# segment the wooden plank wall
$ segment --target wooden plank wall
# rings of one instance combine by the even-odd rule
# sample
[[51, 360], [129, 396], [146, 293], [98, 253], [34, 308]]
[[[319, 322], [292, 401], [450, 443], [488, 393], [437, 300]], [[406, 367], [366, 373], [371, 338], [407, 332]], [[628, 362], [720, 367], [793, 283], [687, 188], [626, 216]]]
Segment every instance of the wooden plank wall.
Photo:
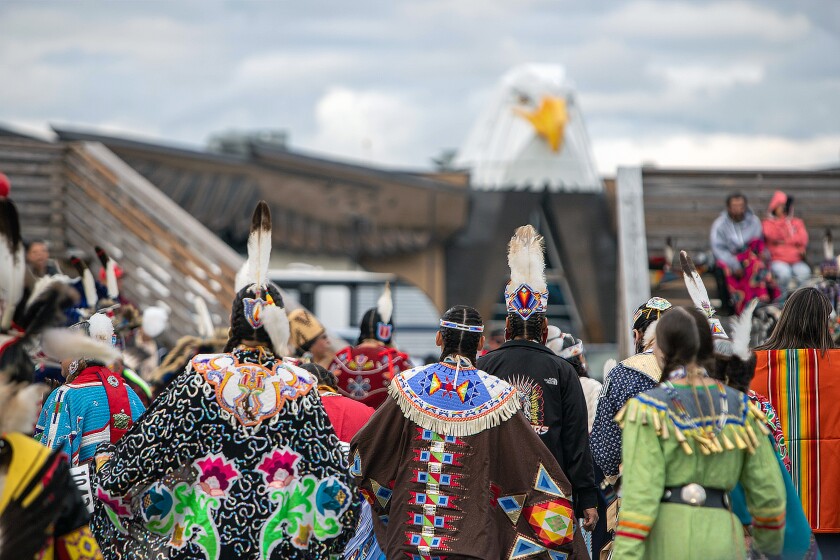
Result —
[[63, 185], [61, 177], [62, 169], [63, 147], [59, 145], [23, 139], [4, 138], [0, 140], [0, 171], [8, 175], [12, 188], [11, 197], [18, 209], [21, 219], [22, 234], [25, 240], [42, 239], [48, 241], [54, 256], [63, 253], [66, 247], [63, 233], [65, 228], [65, 216], [63, 212]]
[[[196, 220], [102, 145], [93, 143], [52, 144], [0, 138], [0, 170], [9, 175], [13, 188], [12, 197], [20, 211], [24, 235], [29, 238], [40, 237], [49, 240], [54, 257], [61, 258], [67, 248], [78, 247], [93, 256], [93, 245], [103, 245], [126, 272], [123, 288], [125, 296], [142, 307], [163, 302], [171, 309], [169, 338], [195, 333], [193, 317], [193, 295], [201, 295], [206, 301], [217, 326], [227, 325], [236, 271], [244, 260]], [[93, 269], [99, 271], [98, 263], [91, 263]]]
[[645, 219], [648, 254], [652, 256], [662, 256], [666, 238], [671, 235], [677, 248], [695, 252], [709, 250], [709, 233], [712, 222], [724, 210], [727, 194], [741, 192], [748, 196], [749, 205], [759, 218], [765, 217], [768, 203], [774, 191], [781, 190], [794, 197], [794, 211], [796, 216], [802, 218], [809, 231], [810, 240], [808, 254], [810, 263], [817, 266], [822, 259], [822, 239], [826, 228], [832, 228], [835, 239], [840, 239], [840, 172], [796, 172], [778, 171], [744, 172], [720, 171], [700, 172], [650, 169], [644, 168], [643, 173]]

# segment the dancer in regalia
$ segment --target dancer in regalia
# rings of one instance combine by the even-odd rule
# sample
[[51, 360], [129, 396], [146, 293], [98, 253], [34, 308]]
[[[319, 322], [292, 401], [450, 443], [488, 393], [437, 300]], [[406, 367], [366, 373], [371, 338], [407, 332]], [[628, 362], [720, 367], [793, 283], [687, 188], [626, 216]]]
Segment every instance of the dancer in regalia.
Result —
[[[46, 386], [32, 384], [34, 365], [29, 355], [48, 327], [61, 325], [64, 321], [64, 309], [73, 303], [72, 294], [63, 283], [53, 283], [31, 302], [24, 303], [25, 262], [17, 211], [10, 198], [8, 179], [0, 172], [0, 560], [27, 560], [60, 559], [97, 560], [102, 558], [99, 549], [88, 528], [88, 511], [71, 477], [66, 454], [59, 451], [52, 451], [36, 442], [31, 436]], [[48, 330], [47, 339], [58, 334]]]
[[456, 305], [443, 315], [436, 341], [441, 350], [440, 362], [403, 372], [391, 381], [388, 398], [351, 443], [351, 470], [374, 513], [373, 523], [378, 543], [388, 558], [434, 559], [443, 558], [449, 560], [515, 558], [588, 558], [575, 518], [571, 484], [525, 418], [516, 391], [509, 383], [475, 368], [476, 353], [484, 344], [482, 319], [475, 309]]
[[172, 381], [144, 415], [116, 445], [101, 445], [97, 458], [96, 493], [100, 501], [91, 527], [108, 558], [234, 560], [328, 559], [341, 554], [353, 530], [357, 506], [356, 491], [336, 435], [321, 404], [314, 377], [283, 358], [290, 332], [280, 292], [267, 280], [271, 240], [270, 213], [265, 201], [259, 203], [254, 213], [248, 245], [249, 261], [232, 305], [230, 336], [224, 353], [197, 355], [185, 371]]
[[657, 388], [632, 398], [616, 417], [623, 430], [622, 502], [613, 557], [622, 558], [729, 560], [746, 557], [743, 529], [729, 509], [728, 495], [739, 481], [745, 492], [747, 506], [754, 519], [753, 546], [760, 553], [777, 556], [782, 550], [785, 521], [785, 490], [775, 454], [764, 426], [764, 416], [745, 395], [710, 378], [698, 362], [702, 338], [710, 335], [705, 316], [695, 309], [675, 308], [660, 319], [657, 326], [655, 351], [665, 382]]
[[377, 307], [369, 309], [362, 318], [359, 338], [356, 346], [348, 346], [337, 353], [329, 369], [336, 375], [339, 384], [338, 389], [340, 393], [374, 408], [378, 407], [386, 398], [389, 381], [398, 373], [411, 367], [411, 363], [407, 355], [392, 347], [392, 340], [394, 331], [393, 316], [393, 303], [390, 286], [386, 284], [385, 290], [377, 302]]

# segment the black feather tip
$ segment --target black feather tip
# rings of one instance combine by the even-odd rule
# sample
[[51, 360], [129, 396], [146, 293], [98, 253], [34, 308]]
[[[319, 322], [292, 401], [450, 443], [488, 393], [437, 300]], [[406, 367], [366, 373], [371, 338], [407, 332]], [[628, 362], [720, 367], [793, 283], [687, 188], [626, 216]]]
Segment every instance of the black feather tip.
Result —
[[260, 201], [255, 208], [252, 218], [250, 231], [252, 232], [261, 231], [271, 231], [272, 226], [271, 221], [271, 213], [268, 204], [264, 201]]
[[689, 276], [696, 272], [696, 268], [692, 260], [685, 250], [680, 251], [680, 261], [682, 270], [684, 274]]
[[106, 267], [108, 262], [109, 258], [106, 252], [103, 248], [99, 246], [95, 246], [95, 251], [103, 267]]

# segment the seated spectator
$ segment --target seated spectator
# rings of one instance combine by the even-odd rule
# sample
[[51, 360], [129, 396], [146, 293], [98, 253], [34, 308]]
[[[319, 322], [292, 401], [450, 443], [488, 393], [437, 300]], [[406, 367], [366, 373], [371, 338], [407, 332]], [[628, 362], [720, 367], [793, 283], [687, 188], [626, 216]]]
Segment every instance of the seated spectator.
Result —
[[58, 271], [54, 264], [51, 264], [49, 250], [47, 243], [43, 240], [38, 239], [29, 241], [26, 245], [25, 257], [27, 266], [26, 286], [31, 289], [37, 279], [49, 275], [56, 274]]
[[772, 283], [772, 279], [762, 258], [765, 249], [762, 234], [761, 222], [748, 207], [745, 195], [738, 193], [729, 196], [726, 201], [727, 208], [713, 223], [710, 235], [710, 241], [716, 264], [723, 272], [730, 299], [736, 313], [740, 314], [747, 302], [754, 299], [767, 303], [775, 299], [778, 292]]
[[768, 217], [763, 220], [762, 227], [764, 236], [770, 255], [770, 268], [783, 297], [787, 295], [792, 278], [797, 287], [810, 278], [811, 270], [805, 260], [808, 243], [808, 233], [801, 219], [793, 217], [792, 205], [793, 199], [781, 191], [776, 191], [773, 196], [768, 207]]

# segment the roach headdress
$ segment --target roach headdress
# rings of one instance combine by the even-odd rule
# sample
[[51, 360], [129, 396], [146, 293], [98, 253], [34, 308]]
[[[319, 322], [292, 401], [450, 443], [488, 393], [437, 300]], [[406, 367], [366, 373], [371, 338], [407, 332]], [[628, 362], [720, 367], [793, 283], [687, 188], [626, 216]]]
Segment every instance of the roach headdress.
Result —
[[535, 313], [543, 313], [547, 312], [548, 293], [545, 275], [544, 238], [530, 224], [518, 228], [509, 242], [508, 257], [508, 262], [511, 272], [510, 280], [506, 287], [504, 294], [508, 313], [515, 313], [525, 321]]
[[393, 321], [393, 299], [390, 286], [390, 282], [386, 282], [385, 289], [377, 301], [377, 306], [366, 311], [362, 319], [360, 329], [359, 343], [366, 339], [375, 339], [386, 344], [390, 343], [392, 339], [394, 326]]

